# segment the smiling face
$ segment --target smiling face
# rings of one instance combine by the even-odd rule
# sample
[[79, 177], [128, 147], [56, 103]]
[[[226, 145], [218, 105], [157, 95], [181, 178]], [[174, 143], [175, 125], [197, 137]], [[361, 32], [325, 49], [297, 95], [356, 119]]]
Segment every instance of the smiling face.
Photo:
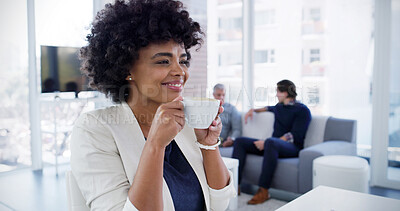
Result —
[[[181, 95], [184, 86], [189, 76], [188, 69], [189, 63], [185, 49], [179, 44], [173, 41], [168, 41], [170, 42], [159, 44], [151, 44], [139, 50], [139, 57], [133, 66], [127, 79], [133, 87], [134, 95], [143, 101], [156, 103], [159, 104], [171, 101], [180, 95]], [[133, 80], [129, 80], [130, 75]]]

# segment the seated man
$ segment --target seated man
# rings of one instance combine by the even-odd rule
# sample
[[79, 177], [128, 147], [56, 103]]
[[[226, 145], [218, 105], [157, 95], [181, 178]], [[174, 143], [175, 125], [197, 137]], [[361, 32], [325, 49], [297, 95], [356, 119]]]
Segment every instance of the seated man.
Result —
[[239, 184], [241, 180], [247, 153], [263, 156], [262, 172], [259, 179], [259, 189], [250, 201], [248, 201], [248, 204], [257, 204], [262, 203], [270, 198], [268, 190], [270, 187], [277, 163], [277, 158], [284, 158], [297, 157], [300, 151], [303, 147], [304, 138], [311, 119], [311, 115], [309, 109], [303, 104], [296, 101], [296, 96], [297, 96], [295, 84], [288, 80], [283, 80], [277, 83], [277, 93], [276, 95], [279, 101], [275, 106], [269, 106], [257, 109], [250, 109], [245, 116], [245, 123], [247, 123], [248, 118], [252, 119], [253, 113], [256, 112], [264, 112], [266, 111], [273, 112], [275, 116], [274, 127], [274, 131], [271, 137], [265, 140], [259, 140], [251, 138], [242, 137], [235, 139], [232, 157], [239, 160]]
[[223, 127], [221, 132], [220, 137], [223, 140], [222, 145], [224, 147], [228, 147], [233, 145], [235, 138], [240, 136], [241, 134], [241, 115], [233, 105], [224, 102], [225, 96], [225, 88], [223, 84], [216, 84], [214, 87], [213, 94], [214, 98], [220, 100], [224, 109], [224, 111], [220, 116], [222, 123]]

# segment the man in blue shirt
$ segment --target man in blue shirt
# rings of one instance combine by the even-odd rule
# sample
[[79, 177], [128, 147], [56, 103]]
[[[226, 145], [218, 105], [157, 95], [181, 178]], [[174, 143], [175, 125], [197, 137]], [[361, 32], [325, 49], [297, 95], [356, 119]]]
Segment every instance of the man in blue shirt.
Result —
[[214, 98], [219, 100], [222, 102], [222, 106], [224, 109], [224, 111], [220, 116], [222, 123], [223, 127], [221, 132], [220, 137], [223, 140], [222, 147], [228, 147], [233, 145], [235, 138], [239, 137], [241, 134], [241, 115], [235, 107], [234, 105], [225, 102], [225, 88], [223, 84], [216, 84], [214, 87], [213, 94]]
[[250, 109], [245, 116], [245, 124], [250, 117], [251, 121], [254, 112], [264, 112], [266, 111], [273, 112], [275, 116], [274, 127], [274, 131], [271, 137], [265, 140], [259, 140], [251, 138], [242, 137], [235, 139], [232, 157], [239, 160], [239, 183], [241, 179], [247, 153], [255, 154], [263, 156], [262, 172], [259, 179], [259, 189], [252, 199], [247, 204], [257, 204], [262, 203], [270, 198], [268, 190], [270, 187], [275, 170], [278, 158], [283, 158], [298, 157], [299, 152], [303, 147], [305, 135], [311, 120], [311, 114], [308, 108], [303, 104], [296, 101], [296, 96], [297, 96], [295, 84], [288, 80], [283, 80], [277, 83], [277, 97], [279, 102], [274, 106], [269, 106], [257, 109]]

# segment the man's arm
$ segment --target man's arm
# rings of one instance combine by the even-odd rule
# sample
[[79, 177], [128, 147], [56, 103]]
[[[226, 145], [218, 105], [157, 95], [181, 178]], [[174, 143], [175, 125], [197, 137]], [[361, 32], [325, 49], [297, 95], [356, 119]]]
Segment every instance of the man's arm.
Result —
[[248, 118], [252, 119], [253, 117], [253, 113], [256, 112], [256, 113], [268, 111], [274, 112], [275, 106], [269, 106], [265, 107], [256, 109], [250, 109], [245, 115], [245, 124], [247, 124], [247, 122]]
[[304, 140], [309, 124], [311, 120], [311, 114], [308, 108], [306, 107], [299, 112], [298, 113], [293, 123], [293, 125], [291, 131], [290, 131], [293, 136], [294, 142], [294, 143], [301, 144], [305, 141]]
[[258, 113], [268, 111], [267, 107], [263, 107], [263, 108], [254, 109], [253, 108], [254, 112]]

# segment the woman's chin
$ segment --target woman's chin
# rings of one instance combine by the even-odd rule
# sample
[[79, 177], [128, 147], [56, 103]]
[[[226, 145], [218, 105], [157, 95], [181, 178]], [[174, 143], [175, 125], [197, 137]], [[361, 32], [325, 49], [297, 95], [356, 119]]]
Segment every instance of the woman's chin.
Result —
[[175, 99], [180, 96], [182, 96], [182, 91], [176, 91], [172, 92], [168, 92], [164, 94], [166, 95], [163, 95], [162, 100], [164, 103], [173, 101]]
[[182, 95], [182, 92], [178, 92], [180, 93], [176, 93], [168, 95], [167, 100], [168, 98], [167, 102], [171, 102], [172, 101], [178, 97]]

